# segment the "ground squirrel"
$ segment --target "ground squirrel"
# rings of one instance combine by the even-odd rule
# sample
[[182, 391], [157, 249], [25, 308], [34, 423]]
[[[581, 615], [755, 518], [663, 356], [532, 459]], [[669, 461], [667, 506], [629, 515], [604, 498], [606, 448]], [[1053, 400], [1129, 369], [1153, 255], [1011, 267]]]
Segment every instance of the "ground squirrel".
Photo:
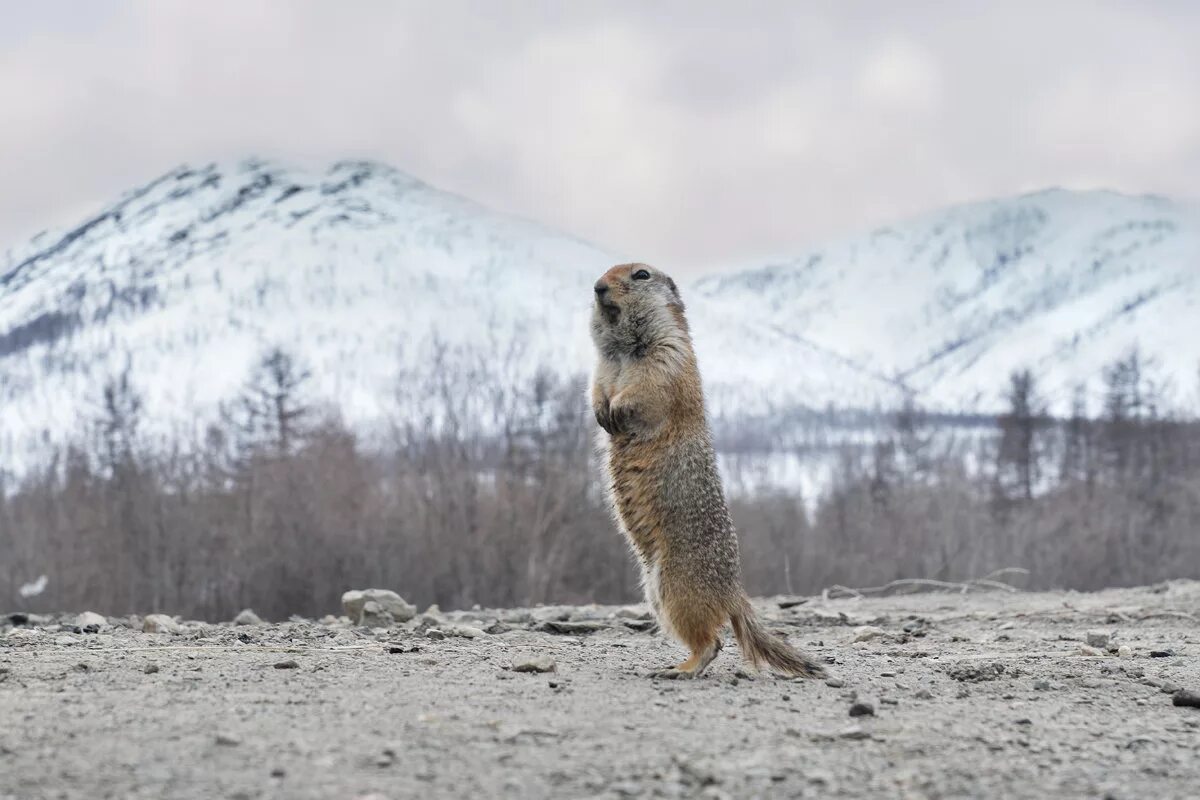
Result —
[[619, 527], [628, 539], [642, 567], [644, 591], [663, 629], [691, 649], [691, 656], [681, 664], [653, 673], [660, 677], [695, 677], [705, 670], [721, 649], [720, 629], [729, 620], [745, 658], [757, 666], [765, 664], [783, 673], [815, 677], [824, 673], [820, 665], [761, 628], [742, 585], [736, 533], [726, 506], [705, 409], [701, 383], [683, 304], [673, 279], [643, 263], [614, 266], [596, 284], [591, 332], [599, 356], [592, 388], [592, 402], [607, 463], [610, 495]]

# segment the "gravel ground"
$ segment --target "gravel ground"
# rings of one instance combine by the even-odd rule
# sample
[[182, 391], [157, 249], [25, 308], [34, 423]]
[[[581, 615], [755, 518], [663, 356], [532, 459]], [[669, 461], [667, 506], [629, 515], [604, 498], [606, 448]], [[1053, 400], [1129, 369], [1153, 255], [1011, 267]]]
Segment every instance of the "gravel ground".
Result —
[[1174, 582], [1153, 587], [1084, 593], [925, 594], [873, 599], [773, 598], [758, 603], [771, 625], [830, 664], [831, 680], [803, 681], [748, 674], [729, 646], [703, 679], [688, 681], [651, 680], [645, 673], [682, 659], [683, 653], [651, 630], [643, 607], [551, 607], [442, 613], [435, 610], [390, 628], [354, 628], [345, 618], [258, 625], [184, 623], [173, 631], [146, 634], [141, 618], [98, 620], [64, 616], [0, 619], [0, 798], [92, 798], [715, 797], [930, 797], [1180, 798], [1200, 796], [1200, 708], [1175, 705], [1177, 688], [1200, 692], [1200, 582]]

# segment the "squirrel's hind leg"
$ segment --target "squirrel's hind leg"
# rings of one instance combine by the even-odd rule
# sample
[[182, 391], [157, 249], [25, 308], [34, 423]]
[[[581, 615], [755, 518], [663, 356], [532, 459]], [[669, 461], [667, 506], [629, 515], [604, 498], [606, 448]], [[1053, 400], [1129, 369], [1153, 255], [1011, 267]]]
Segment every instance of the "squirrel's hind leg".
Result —
[[722, 649], [721, 639], [715, 635], [710, 644], [703, 649], [693, 649], [691, 656], [681, 664], [665, 669], [652, 672], [649, 677], [672, 679], [700, 677]]

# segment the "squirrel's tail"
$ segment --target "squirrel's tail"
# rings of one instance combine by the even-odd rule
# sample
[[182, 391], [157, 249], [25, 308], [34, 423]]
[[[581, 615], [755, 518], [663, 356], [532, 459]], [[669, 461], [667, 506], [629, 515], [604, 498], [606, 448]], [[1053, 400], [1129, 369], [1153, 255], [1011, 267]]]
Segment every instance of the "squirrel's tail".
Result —
[[826, 676], [825, 669], [809, 656], [793, 648], [782, 639], [763, 629], [748, 599], [744, 597], [731, 616], [732, 628], [745, 659], [758, 668], [764, 664], [779, 672], [794, 676], [817, 678]]

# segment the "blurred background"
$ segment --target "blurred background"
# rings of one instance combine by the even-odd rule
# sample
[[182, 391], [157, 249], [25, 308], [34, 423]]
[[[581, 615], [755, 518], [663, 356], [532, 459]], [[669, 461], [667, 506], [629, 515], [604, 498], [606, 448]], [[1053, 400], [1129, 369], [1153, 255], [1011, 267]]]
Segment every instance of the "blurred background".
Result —
[[644, 260], [676, 276], [688, 309], [750, 592], [800, 594], [914, 577], [958, 581], [997, 575], [1025, 586], [1087, 589], [1200, 575], [1200, 6], [1190, 2], [920, 3], [630, 3], [0, 2], [0, 608], [179, 614], [218, 620], [251, 606], [266, 618], [324, 614], [348, 587], [378, 585], [441, 607], [637, 600], [636, 572], [605, 506], [585, 389], [592, 358], [586, 327], [593, 280], [616, 261]]

